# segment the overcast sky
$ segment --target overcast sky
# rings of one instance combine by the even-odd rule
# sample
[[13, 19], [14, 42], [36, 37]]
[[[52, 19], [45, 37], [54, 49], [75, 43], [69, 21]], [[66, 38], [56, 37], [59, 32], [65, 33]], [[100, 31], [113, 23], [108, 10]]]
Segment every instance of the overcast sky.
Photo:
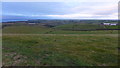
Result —
[[3, 20], [19, 20], [36, 19], [118, 19], [118, 3], [114, 2], [3, 2], [2, 5], [2, 15]]

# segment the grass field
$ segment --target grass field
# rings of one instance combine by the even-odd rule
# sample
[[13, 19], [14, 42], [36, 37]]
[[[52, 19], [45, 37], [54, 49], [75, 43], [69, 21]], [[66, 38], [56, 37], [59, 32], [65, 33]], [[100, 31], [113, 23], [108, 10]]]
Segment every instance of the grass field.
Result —
[[98, 24], [89, 24], [83, 23], [85, 24], [67, 24], [54, 27], [54, 28], [58, 29], [71, 30], [69, 29], [74, 30], [85, 30], [98, 29], [118, 29], [118, 26], [110, 26], [106, 25], [106, 26]]
[[74, 30], [81, 29], [97, 29], [97, 28], [101, 29], [105, 27], [101, 25], [91, 24], [64, 24], [66, 25], [57, 26], [54, 28], [61, 29], [76, 29]]
[[72, 31], [58, 30], [50, 28], [41, 27], [29, 26], [8, 26], [3, 29], [2, 44], [3, 42], [3, 55], [2, 53], [3, 59], [3, 65], [6, 66], [117, 66], [118, 64], [118, 32], [117, 30], [99, 31]]
[[[116, 30], [109, 30], [103, 31], [105, 30], [91, 31], [76, 31], [66, 30], [62, 30], [58, 29], [58, 28], [52, 29], [54, 28], [48, 28], [41, 26], [27, 26], [24, 25], [20, 26], [10, 26], [6, 27], [2, 30], [4, 35], [4, 33], [7, 34], [118, 34], [118, 31]], [[60, 28], [61, 27], [62, 29], [61, 25], [59, 28]]]
[[112, 35], [104, 36], [105, 35], [99, 36], [95, 35], [81, 36], [78, 35], [78, 36], [57, 35], [49, 36], [51, 35], [4, 35], [3, 38], [3, 64], [6, 65], [30, 65], [35, 66], [33, 65], [42, 66], [95, 66], [113, 66], [117, 65], [117, 63], [118, 49], [117, 51], [118, 45], [117, 47], [118, 40], [117, 35], [111, 36]]

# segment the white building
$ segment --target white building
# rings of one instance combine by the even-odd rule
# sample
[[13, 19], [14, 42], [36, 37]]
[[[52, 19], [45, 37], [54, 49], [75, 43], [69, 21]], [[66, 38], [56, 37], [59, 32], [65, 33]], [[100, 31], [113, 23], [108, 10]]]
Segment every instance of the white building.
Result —
[[110, 25], [110, 23], [103, 23], [103, 25]]
[[102, 23], [103, 25], [107, 25], [116, 26], [118, 24], [116, 23]]
[[111, 23], [110, 25], [116, 26], [118, 24], [116, 23]]

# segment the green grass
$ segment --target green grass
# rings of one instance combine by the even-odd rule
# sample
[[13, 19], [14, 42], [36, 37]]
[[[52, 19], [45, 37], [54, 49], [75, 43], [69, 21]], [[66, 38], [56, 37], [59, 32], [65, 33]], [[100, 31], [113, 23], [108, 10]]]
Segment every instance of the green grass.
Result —
[[89, 35], [83, 36], [77, 35], [79, 36], [75, 35], [74, 36], [66, 34], [66, 35], [46, 35], [42, 34], [44, 35], [3, 35], [3, 63], [5, 66], [9, 66], [13, 65], [17, 66], [113, 66], [118, 65], [117, 62], [118, 52], [117, 47], [118, 49], [118, 36], [113, 34], [114, 36], [105, 35], [100, 36], [96, 35], [91, 36]]
[[45, 33], [51, 31], [51, 30], [52, 29], [41, 26], [33, 26], [23, 25], [21, 26], [8, 26], [4, 28], [3, 27], [3, 31], [2, 29], [3, 33], [10, 33], [14, 34], [12, 33], [17, 34], [15, 33], [24, 34], [22, 33], [27, 34], [25, 33], [30, 34], [34, 34], [32, 33], [37, 34]]
[[117, 34], [118, 32], [118, 30], [109, 30], [103, 31], [105, 30], [93, 31], [73, 31], [61, 30], [55, 30], [48, 33], [51, 34]]
[[115, 26], [105, 26], [105, 28], [110, 29], [118, 29], [120, 27], [117, 25]]
[[54, 29], [41, 26], [27, 26], [29, 25], [25, 26], [27, 25], [24, 25], [20, 26], [8, 26], [2, 29], [4, 30], [2, 30], [4, 35], [4, 33], [7, 34], [116, 34], [119, 32], [116, 30], [109, 30], [103, 31], [105, 30], [93, 31], [77, 31], [65, 30], [55, 29], [57, 28]]
[[[117, 66], [118, 64], [118, 31], [116, 30], [108, 30], [90, 31], [78, 31], [64, 30], [60, 30], [65, 28], [71, 29], [72, 24], [59, 26], [53, 28], [49, 28], [39, 25], [29, 26], [31, 25], [22, 25], [16, 24], [18, 25], [8, 26], [2, 29], [3, 34], [2, 39], [3, 55], [2, 53], [3, 59], [3, 65], [6, 66]], [[90, 24], [85, 26], [75, 25], [73, 26], [76, 26], [75, 29], [81, 28], [88, 29], [86, 28], [92, 29], [97, 28], [101, 28], [101, 26], [91, 25]], [[103, 28], [117, 28], [114, 26], [110, 27], [107, 26]]]
[[105, 27], [103, 25], [95, 24], [67, 24], [63, 25], [54, 27], [57, 29], [70, 29], [77, 30], [81, 30], [94, 29], [103, 29]]

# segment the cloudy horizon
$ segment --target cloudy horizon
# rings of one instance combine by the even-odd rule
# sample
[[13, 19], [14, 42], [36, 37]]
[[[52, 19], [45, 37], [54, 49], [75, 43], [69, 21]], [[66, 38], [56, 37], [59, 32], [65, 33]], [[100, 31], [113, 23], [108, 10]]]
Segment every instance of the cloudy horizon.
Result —
[[3, 2], [2, 5], [2, 20], [20, 20], [37, 19], [111, 19], [109, 20], [114, 19], [118, 19], [118, 5], [117, 3], [109, 2]]

